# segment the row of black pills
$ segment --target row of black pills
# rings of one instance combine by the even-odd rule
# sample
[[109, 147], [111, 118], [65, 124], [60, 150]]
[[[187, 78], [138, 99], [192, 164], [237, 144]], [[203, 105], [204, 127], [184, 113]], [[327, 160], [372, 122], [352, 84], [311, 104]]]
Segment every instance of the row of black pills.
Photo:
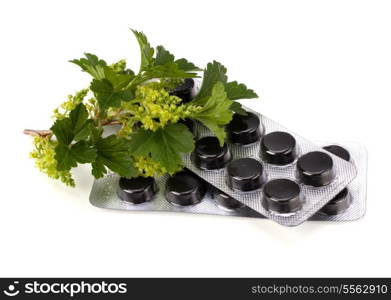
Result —
[[[206, 192], [206, 186], [202, 180], [191, 174], [189, 172], [183, 171], [184, 172], [179, 172], [169, 178], [166, 183], [165, 194], [166, 199], [171, 203], [175, 205], [187, 206], [197, 204], [204, 196]], [[119, 179], [119, 185], [117, 191], [119, 198], [125, 201], [135, 204], [140, 204], [146, 202], [151, 201], [157, 192], [158, 190], [154, 177], [152, 177], [122, 178]]]
[[[283, 178], [267, 181], [262, 162], [252, 158], [240, 158], [232, 161], [232, 155], [229, 148], [226, 144], [220, 147], [217, 138], [209, 136], [199, 139], [196, 143], [195, 150], [192, 154], [192, 161], [198, 168], [208, 171], [226, 169], [226, 177], [227, 185], [234, 190], [245, 192], [255, 191], [263, 187], [263, 197], [262, 202], [265, 208], [280, 213], [291, 213], [300, 209], [303, 201], [299, 184], [291, 179]], [[276, 131], [263, 135], [260, 120], [257, 115], [250, 113], [246, 115], [235, 114], [232, 121], [227, 127], [227, 131], [230, 143], [243, 146], [247, 146], [260, 141], [260, 158], [265, 162], [272, 165], [283, 166], [291, 164], [297, 159], [296, 168], [296, 177], [302, 184], [318, 187], [328, 185], [335, 177], [332, 158], [326, 153], [318, 151], [309, 152], [299, 157], [295, 138], [287, 132]]]
[[[168, 178], [165, 188], [164, 193], [166, 200], [170, 203], [177, 206], [188, 206], [195, 205], [201, 202], [209, 188], [215, 201], [218, 206], [225, 209], [231, 210], [240, 208], [244, 206], [242, 203], [217, 190], [194, 174], [189, 171], [182, 171]], [[154, 178], [150, 177], [139, 177], [135, 178], [120, 178], [117, 190], [117, 194], [120, 199], [129, 203], [136, 204], [141, 204], [146, 202], [153, 201], [158, 191], [157, 185]]]

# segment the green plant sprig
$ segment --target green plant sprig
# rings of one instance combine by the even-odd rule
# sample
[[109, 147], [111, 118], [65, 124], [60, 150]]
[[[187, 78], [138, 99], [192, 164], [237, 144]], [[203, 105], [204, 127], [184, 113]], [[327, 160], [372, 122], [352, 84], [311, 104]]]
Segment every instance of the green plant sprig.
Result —
[[[226, 74], [227, 70], [223, 65], [215, 61], [209, 63], [203, 71], [202, 85], [196, 97], [188, 103], [183, 103], [179, 97], [170, 94], [171, 90], [182, 83], [184, 79], [198, 77], [199, 68], [184, 58], [177, 59], [162, 46], [151, 47], [144, 33], [132, 30], [140, 46], [140, 67], [137, 73], [127, 67], [124, 59], [110, 65], [93, 54], [85, 53], [85, 57], [70, 61], [92, 76], [91, 84], [74, 95], [69, 95], [67, 100], [54, 110], [54, 123], [50, 129], [45, 131], [25, 130], [26, 134], [34, 135], [34, 149], [30, 156], [36, 160], [36, 166], [51, 178], [58, 179], [70, 186], [75, 186], [70, 170], [81, 164], [90, 164], [92, 168], [91, 174], [97, 179], [111, 171], [123, 177], [150, 176], [159, 176], [165, 173], [173, 174], [183, 168], [182, 154], [194, 151], [194, 137], [188, 128], [179, 121], [191, 119], [201, 122], [211, 130], [223, 145], [226, 137], [225, 126], [231, 121], [233, 113], [246, 114], [240, 104], [234, 100], [249, 98], [257, 98], [257, 93], [236, 81], [229, 82]], [[117, 124], [121, 126], [115, 134], [105, 136], [103, 126]]]

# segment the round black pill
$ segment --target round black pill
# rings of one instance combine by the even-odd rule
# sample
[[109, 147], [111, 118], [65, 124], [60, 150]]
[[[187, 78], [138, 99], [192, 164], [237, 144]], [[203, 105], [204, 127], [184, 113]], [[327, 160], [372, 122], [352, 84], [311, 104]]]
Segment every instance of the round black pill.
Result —
[[260, 154], [262, 159], [268, 163], [276, 165], [284, 165], [292, 163], [296, 158], [297, 154], [296, 145], [296, 141], [294, 137], [290, 134], [286, 132], [276, 131], [277, 132], [272, 132], [264, 136], [261, 141]]
[[200, 202], [206, 193], [206, 189], [205, 182], [199, 179], [195, 176], [188, 172], [184, 171], [183, 172], [179, 172], [174, 175], [167, 180], [165, 194], [166, 198], [170, 203], [182, 206], [194, 205]]
[[254, 159], [250, 158], [241, 158], [231, 162], [227, 168], [227, 183], [232, 189], [242, 191], [251, 191], [259, 189], [263, 184], [265, 180], [263, 174], [264, 170], [262, 164], [258, 161]]
[[300, 186], [295, 182], [291, 180], [282, 178], [268, 181], [264, 186], [263, 191], [263, 195], [262, 204], [266, 209], [280, 213], [290, 213], [295, 212], [301, 208], [302, 204], [300, 196]]
[[322, 213], [329, 215], [336, 215], [344, 212], [350, 206], [351, 202], [351, 198], [347, 188], [345, 188], [339, 193], [323, 207], [320, 211]]
[[246, 145], [251, 144], [258, 141], [261, 137], [260, 118], [253, 113], [247, 112], [247, 115], [234, 114], [231, 122], [227, 126], [229, 138], [231, 142], [235, 144]]
[[193, 97], [192, 96], [192, 92], [194, 85], [194, 80], [191, 78], [186, 78], [183, 83], [178, 86], [168, 94], [176, 96], [180, 98], [181, 98], [183, 103], [187, 103], [191, 101]]
[[335, 175], [333, 167], [333, 161], [331, 157], [326, 153], [318, 151], [314, 151], [305, 154], [299, 158], [297, 162], [296, 173], [297, 178], [305, 185], [310, 185], [316, 187], [324, 186], [329, 184], [334, 179]]
[[342, 159], [347, 160], [345, 161], [350, 161], [350, 153], [344, 148], [338, 145], [328, 145], [330, 146], [326, 146], [322, 148], [329, 152], [330, 152], [335, 155]]
[[233, 210], [238, 209], [244, 206], [244, 204], [226, 194], [219, 190], [215, 189], [213, 192], [213, 197], [215, 200], [218, 206], [222, 207], [229, 210]]
[[134, 204], [138, 204], [146, 202], [151, 201], [157, 190], [157, 187], [154, 178], [150, 177], [144, 178], [146, 177], [127, 178], [121, 177], [119, 181], [119, 185], [117, 191], [119, 198], [123, 200]]
[[192, 154], [193, 163], [200, 169], [208, 170], [212, 170], [224, 168], [231, 159], [232, 157], [231, 153], [227, 145], [225, 144], [221, 147], [217, 138], [209, 136], [210, 137], [204, 137], [198, 140], [195, 145], [195, 149]]

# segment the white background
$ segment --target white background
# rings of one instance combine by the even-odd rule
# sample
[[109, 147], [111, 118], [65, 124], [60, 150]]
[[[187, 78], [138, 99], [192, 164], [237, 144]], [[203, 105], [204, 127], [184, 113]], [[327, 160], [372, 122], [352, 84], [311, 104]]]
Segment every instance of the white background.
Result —
[[[391, 22], [391, 3], [386, 1], [206, 1], [0, 1], [1, 166], [0, 221], [0, 276], [391, 276], [390, 216], [391, 212], [390, 182]], [[90, 79], [67, 60], [80, 57], [84, 51], [95, 53], [110, 62], [126, 57], [133, 68], [138, 68], [138, 47], [128, 27], [144, 31], [153, 45], [162, 44], [179, 57], [186, 57], [201, 67], [214, 58], [228, 66], [230, 79], [243, 82], [258, 92], [260, 100], [248, 100], [244, 103], [306, 137], [315, 140], [356, 140], [365, 144], [369, 151], [368, 207], [366, 216], [362, 220], [349, 223], [307, 223], [295, 228], [286, 228], [267, 220], [148, 212], [115, 212], [98, 209], [89, 205], [88, 198], [93, 180], [85, 166], [75, 172], [77, 188], [68, 188], [38, 172], [28, 154], [31, 149], [31, 138], [21, 134], [24, 128], [44, 129], [51, 126], [51, 110], [66, 99], [66, 95], [86, 86]]]

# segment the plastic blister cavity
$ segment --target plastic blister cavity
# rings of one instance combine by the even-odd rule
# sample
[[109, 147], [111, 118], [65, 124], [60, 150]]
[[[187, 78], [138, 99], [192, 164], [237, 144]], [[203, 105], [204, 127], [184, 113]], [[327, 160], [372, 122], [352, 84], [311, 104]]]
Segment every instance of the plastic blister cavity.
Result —
[[206, 170], [216, 170], [224, 168], [232, 158], [230, 150], [226, 144], [221, 147], [217, 138], [216, 137], [208, 136], [209, 137], [204, 137], [196, 141], [195, 148], [192, 154], [192, 161], [198, 168]]
[[303, 202], [301, 190], [300, 185], [296, 182], [289, 179], [281, 178], [279, 179], [273, 179], [266, 183], [263, 189], [263, 206], [270, 211], [278, 213], [282, 213], [286, 214], [293, 213], [301, 209], [302, 203]]
[[241, 145], [243, 146], [252, 144], [260, 140], [263, 133], [263, 127], [257, 115], [252, 113], [248, 113], [247, 115], [243, 115], [235, 114], [231, 122], [227, 125], [228, 131], [228, 136], [231, 143]]
[[155, 194], [157, 189], [154, 178], [149, 178], [139, 177], [137, 178], [128, 179], [126, 178], [120, 178], [117, 190], [117, 194], [121, 200], [126, 201], [130, 203], [137, 204], [143, 203], [149, 201], [151, 201]]
[[251, 158], [240, 158], [233, 161], [227, 166], [225, 175], [227, 184], [230, 188], [236, 191], [243, 192], [250, 192], [255, 191], [260, 189], [266, 180], [263, 166], [258, 160]]
[[206, 184], [201, 180], [189, 172], [184, 171], [176, 173], [173, 177], [168, 178], [165, 189], [165, 196], [168, 201], [173, 204], [181, 206], [185, 206], [194, 205], [198, 203], [202, 200], [205, 195], [206, 191]]
[[290, 134], [286, 132], [275, 131], [265, 135], [262, 139], [260, 149], [260, 155], [263, 161], [270, 164], [283, 166], [289, 164], [293, 163], [297, 158], [298, 154], [295, 138]]

